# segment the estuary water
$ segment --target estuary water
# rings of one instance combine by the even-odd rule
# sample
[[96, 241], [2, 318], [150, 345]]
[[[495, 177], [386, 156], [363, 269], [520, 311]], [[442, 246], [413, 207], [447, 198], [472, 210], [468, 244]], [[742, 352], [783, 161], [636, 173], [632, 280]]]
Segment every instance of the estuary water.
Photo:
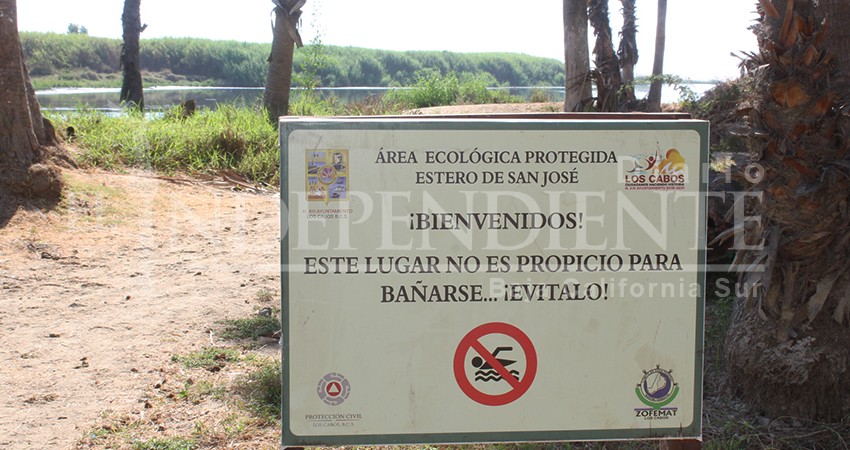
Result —
[[[253, 105], [262, 103], [263, 88], [215, 87], [189, 87], [169, 86], [144, 88], [145, 106], [150, 111], [164, 110], [188, 100], [194, 100], [199, 107], [214, 108], [224, 104]], [[49, 111], [67, 111], [84, 108], [118, 113], [121, 109], [118, 103], [120, 88], [60, 88], [35, 92], [42, 108]], [[385, 94], [391, 88], [379, 87], [346, 87], [342, 88], [318, 88], [314, 91], [319, 95], [327, 97], [334, 96], [344, 103], [360, 101], [370, 96]], [[493, 89], [504, 90], [527, 101], [533, 97], [543, 96], [554, 102], [564, 101], [564, 87], [511, 87]], [[680, 100], [680, 91], [670, 86], [664, 86], [662, 93], [662, 103], [674, 102]], [[699, 96], [715, 85], [710, 83], [690, 83], [682, 85]], [[637, 85], [636, 94], [638, 98], [645, 97], [648, 90], [648, 85]], [[293, 96], [300, 95], [301, 89], [293, 88]]]

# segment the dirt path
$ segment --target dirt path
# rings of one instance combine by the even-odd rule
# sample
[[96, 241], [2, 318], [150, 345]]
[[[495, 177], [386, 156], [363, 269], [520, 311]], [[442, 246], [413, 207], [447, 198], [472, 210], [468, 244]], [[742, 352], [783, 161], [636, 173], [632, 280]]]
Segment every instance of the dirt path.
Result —
[[543, 103], [516, 103], [456, 105], [421, 108], [409, 111], [405, 114], [419, 115], [438, 114], [470, 114], [513, 113], [543, 113], [563, 112], [563, 102], [545, 102]]
[[242, 193], [198, 184], [176, 184], [145, 174], [123, 175], [66, 171], [69, 188], [63, 203], [52, 212], [19, 211], [0, 232], [0, 444], [2, 449], [71, 448], [104, 412], [137, 410], [146, 390], [156, 383], [172, 355], [206, 346], [216, 339], [210, 328], [221, 319], [247, 316], [257, 309], [252, 300], [260, 289], [279, 292], [279, 196]]
[[[146, 401], [163, 378], [174, 374], [173, 356], [217, 344], [216, 321], [247, 317], [257, 310], [257, 291], [279, 292], [279, 200], [276, 194], [259, 195], [232, 191], [198, 183], [175, 183], [148, 173], [116, 174], [103, 172], [65, 171], [68, 187], [64, 201], [52, 211], [18, 210], [6, 227], [0, 226], [0, 445], [1, 449], [90, 448], [83, 442], [92, 429], [119, 416], [145, 417]], [[423, 109], [420, 114], [557, 111], [557, 104], [513, 104], [442, 107]]]

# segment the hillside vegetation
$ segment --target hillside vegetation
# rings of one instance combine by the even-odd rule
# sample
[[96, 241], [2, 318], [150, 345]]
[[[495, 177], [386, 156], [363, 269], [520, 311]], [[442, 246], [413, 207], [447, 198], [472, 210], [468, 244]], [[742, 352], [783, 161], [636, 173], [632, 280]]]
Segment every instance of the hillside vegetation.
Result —
[[[439, 70], [441, 74], [454, 73], [485, 77], [491, 86], [558, 86], [564, 83], [563, 64], [557, 60], [510, 53], [456, 53], [441, 51], [391, 51], [320, 45], [309, 45], [295, 51], [293, 79], [296, 85], [311, 84], [326, 87], [369, 86], [409, 86], [415, 82], [418, 74], [425, 70]], [[264, 85], [270, 44], [185, 38], [142, 39], [140, 56], [146, 84], [192, 84], [218, 86], [255, 87]], [[121, 86], [119, 61], [121, 43], [120, 39], [99, 38], [81, 34], [68, 34], [21, 32], [21, 40], [30, 74], [37, 89], [74, 86], [107, 87]]]

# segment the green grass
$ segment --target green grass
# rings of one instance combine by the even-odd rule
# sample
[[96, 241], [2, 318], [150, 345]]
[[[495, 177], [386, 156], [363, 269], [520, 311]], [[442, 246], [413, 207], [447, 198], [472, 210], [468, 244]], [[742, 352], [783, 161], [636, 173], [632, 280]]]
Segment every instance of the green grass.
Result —
[[274, 314], [272, 317], [256, 316], [239, 319], [229, 319], [219, 322], [224, 325], [224, 329], [221, 333], [221, 337], [228, 340], [245, 339], [251, 339], [256, 340], [259, 336], [268, 335], [281, 329], [281, 324], [279, 319]]
[[[165, 173], [203, 173], [226, 169], [231, 169], [256, 182], [278, 185], [279, 179], [279, 151], [276, 127], [267, 121], [265, 113], [260, 108], [220, 104], [216, 110], [203, 109], [188, 117], [181, 117], [178, 107], [149, 117], [132, 110], [116, 115], [81, 107], [71, 113], [53, 113], [49, 117], [61, 135], [69, 126], [74, 128], [75, 136], [68, 140], [82, 149], [76, 158], [80, 165], [111, 170], [120, 170], [127, 167], [153, 170]], [[344, 105], [334, 98], [325, 99], [308, 92], [295, 96], [290, 106], [291, 115], [349, 115], [398, 113], [402, 109], [400, 105], [381, 98], [368, 100], [350, 105]]]
[[[260, 336], [269, 335], [277, 331], [281, 330], [280, 311], [278, 307], [265, 307], [269, 311], [269, 315], [263, 315], [255, 314], [247, 318], [233, 319], [227, 319], [216, 322], [224, 327], [221, 334], [222, 338], [230, 340], [248, 339], [257, 340]], [[279, 298], [276, 293], [263, 287], [254, 294], [255, 301], [262, 304], [276, 302]]]
[[[164, 113], [147, 116], [138, 112], [129, 111], [119, 114], [110, 114], [82, 107], [72, 112], [54, 113], [48, 117], [62, 136], [82, 150], [75, 158], [80, 165], [114, 171], [129, 167], [158, 171], [166, 174], [184, 172], [197, 174], [226, 169], [234, 170], [252, 181], [274, 185], [279, 184], [279, 168], [280, 158], [276, 127], [267, 121], [265, 113], [260, 108], [220, 104], [216, 110], [202, 109], [188, 117], [182, 117], [178, 108], [172, 108]], [[308, 91], [295, 96], [290, 106], [291, 115], [364, 115], [398, 114], [403, 107], [399, 104], [379, 96], [346, 106], [334, 98], [324, 99]], [[73, 138], [64, 137], [67, 127], [73, 127], [75, 131]]]
[[277, 300], [278, 298], [275, 292], [271, 290], [264, 288], [260, 288], [255, 295], [255, 300], [261, 303], [268, 303]]
[[202, 380], [195, 382], [190, 378], [184, 382], [184, 386], [178, 393], [178, 398], [197, 404], [201, 403], [204, 399], [210, 397], [214, 399], [221, 400], [226, 397], [226, 389], [207, 380]]
[[[705, 363], [714, 365], [718, 370], [722, 370], [723, 350], [723, 341], [730, 325], [735, 299], [734, 287], [737, 280], [735, 274], [719, 273], [709, 273], [707, 277], [707, 290], [710, 294], [706, 302], [707, 316], [705, 332], [705, 348], [706, 354]], [[721, 292], [726, 296], [721, 296]]]
[[339, 102], [337, 98], [333, 96], [326, 99], [322, 98], [313, 91], [307, 90], [298, 92], [290, 98], [289, 114], [293, 116], [323, 116], [346, 115], [345, 105]]
[[158, 117], [148, 118], [141, 114], [130, 112], [118, 115], [108, 115], [97, 111], [81, 109], [69, 114], [56, 114], [51, 117], [57, 129], [63, 130], [72, 125], [76, 131], [74, 141], [84, 152], [77, 158], [79, 163], [111, 170], [127, 166], [151, 169], [167, 173], [182, 171], [204, 172], [222, 169], [232, 169], [255, 181], [276, 184], [278, 180], [279, 153], [276, 128], [266, 121], [263, 112], [255, 109], [224, 105], [213, 111], [205, 109], [189, 117], [182, 118], [174, 109]]
[[346, 105], [345, 113], [348, 115], [360, 116], [369, 115], [398, 115], [402, 113], [405, 108], [405, 105], [395, 102], [383, 95], [371, 95], [359, 101], [351, 102]]
[[279, 421], [281, 416], [281, 396], [282, 392], [281, 379], [281, 365], [279, 361], [267, 360], [260, 363], [254, 370], [243, 377], [238, 383], [237, 392], [244, 398], [249, 409], [260, 417], [272, 423]]
[[200, 350], [186, 355], [172, 355], [172, 361], [181, 363], [186, 369], [201, 368], [211, 370], [216, 370], [221, 368], [228, 363], [237, 362], [241, 360], [241, 353], [238, 349], [213, 347], [205, 347]]
[[137, 441], [133, 443], [133, 450], [192, 450], [196, 448], [196, 442], [192, 439], [180, 437], [169, 437], [165, 438], [154, 438], [144, 441]]

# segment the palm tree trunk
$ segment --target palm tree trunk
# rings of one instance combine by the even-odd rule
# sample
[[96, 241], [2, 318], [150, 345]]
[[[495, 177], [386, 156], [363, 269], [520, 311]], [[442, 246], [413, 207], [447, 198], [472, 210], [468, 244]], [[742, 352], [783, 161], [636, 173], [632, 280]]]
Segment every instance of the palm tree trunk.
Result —
[[587, 0], [564, 0], [563, 5], [564, 33], [565, 61], [565, 93], [564, 112], [582, 111], [592, 96], [589, 63], [589, 52], [587, 36], [588, 26], [588, 19]]
[[275, 3], [281, 5], [274, 8], [275, 20], [273, 31], [272, 51], [268, 59], [269, 65], [264, 94], [264, 105], [271, 123], [277, 124], [280, 116], [288, 115], [293, 64], [294, 46], [302, 47], [302, 43], [296, 27], [301, 14], [300, 8], [305, 3], [301, 1], [290, 0]]
[[589, 13], [589, 20], [594, 29], [596, 40], [593, 52], [595, 56], [595, 67], [594, 76], [596, 80], [597, 94], [597, 107], [598, 111], [608, 112], [617, 111], [620, 105], [619, 92], [621, 85], [621, 78], [619, 70], [619, 62], [613, 46], [612, 34], [610, 26], [608, 5], [607, 0], [590, 0]]
[[123, 46], [120, 58], [121, 65], [123, 69], [123, 79], [120, 97], [120, 103], [129, 105], [140, 110], [144, 110], [143, 85], [140, 70], [140, 60], [139, 56], [140, 46], [140, 34], [143, 29], [140, 16], [140, 0], [125, 0], [122, 17], [123, 33]]
[[634, 68], [638, 60], [638, 51], [636, 39], [636, 13], [635, 0], [621, 0], [623, 8], [623, 25], [621, 33], [621, 38], [618, 50], [618, 55], [622, 71], [623, 92], [626, 101], [631, 102], [636, 100], [634, 84]]
[[[818, 0], [817, 16], [824, 18], [829, 29], [826, 35], [826, 45], [835, 57], [839, 66], [844, 69], [850, 67], [850, 29], [847, 25], [850, 21], [850, 3], [846, 0]], [[850, 91], [850, 77], [844, 77], [839, 81], [843, 84], [837, 87], [839, 90]]]
[[647, 97], [647, 110], [656, 112], [661, 110], [661, 94], [663, 82], [663, 65], [666, 36], [666, 20], [667, 0], [658, 0], [658, 5], [656, 31], [655, 49], [651, 84]]
[[731, 386], [752, 405], [767, 414], [827, 420], [838, 419], [850, 409], [850, 249], [850, 216], [846, 204], [850, 193], [850, 141], [847, 137], [850, 123], [840, 110], [848, 101], [847, 92], [836, 88], [841, 73], [825, 37], [828, 30], [820, 24], [812, 0], [760, 0], [760, 18], [755, 28], [760, 48], [750, 65], [755, 85], [747, 117], [751, 127], [749, 143], [751, 161], [761, 169], [754, 179], [747, 206], [749, 220], [737, 222], [731, 233], [742, 238], [735, 262], [740, 269], [739, 285], [743, 288], [726, 341], [727, 367]]

